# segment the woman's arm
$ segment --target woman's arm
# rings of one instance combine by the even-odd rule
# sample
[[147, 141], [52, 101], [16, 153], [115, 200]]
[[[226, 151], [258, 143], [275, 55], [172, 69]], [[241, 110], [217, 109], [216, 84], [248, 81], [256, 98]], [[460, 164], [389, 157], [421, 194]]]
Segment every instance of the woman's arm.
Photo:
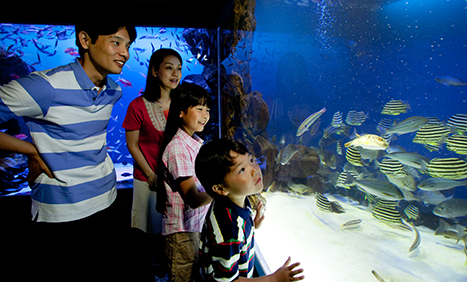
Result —
[[194, 209], [202, 206], [210, 204], [212, 202], [212, 198], [205, 192], [199, 192], [194, 181], [193, 177], [184, 178], [178, 178], [177, 181], [181, 189], [181, 195], [183, 199], [190, 207]]
[[127, 147], [134, 160], [139, 167], [147, 178], [149, 187], [155, 187], [156, 183], [156, 174], [151, 168], [149, 164], [140, 149], [138, 144], [139, 140], [139, 136], [140, 130], [126, 130], [125, 132]]

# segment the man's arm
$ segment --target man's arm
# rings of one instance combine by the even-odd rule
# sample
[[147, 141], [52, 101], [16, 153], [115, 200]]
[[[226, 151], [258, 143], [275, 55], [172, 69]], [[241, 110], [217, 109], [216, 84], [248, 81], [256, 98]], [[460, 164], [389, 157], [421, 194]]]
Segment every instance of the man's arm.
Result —
[[31, 187], [34, 181], [41, 173], [45, 173], [48, 177], [53, 178], [54, 177], [51, 171], [42, 159], [39, 154], [36, 148], [32, 143], [25, 141], [19, 139], [4, 133], [0, 132], [0, 150], [9, 151], [26, 155], [28, 158], [28, 165], [29, 171], [28, 175], [27, 180]]

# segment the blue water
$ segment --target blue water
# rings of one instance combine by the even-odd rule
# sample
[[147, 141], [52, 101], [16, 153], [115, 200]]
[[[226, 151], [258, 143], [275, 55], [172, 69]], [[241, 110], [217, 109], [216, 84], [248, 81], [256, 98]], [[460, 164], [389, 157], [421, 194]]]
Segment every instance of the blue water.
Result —
[[[275, 1], [257, 0], [255, 14], [257, 24], [255, 32], [241, 32], [242, 38], [222, 63], [228, 74], [235, 74], [252, 83], [245, 83], [245, 92], [259, 91], [268, 105], [271, 116], [267, 131], [270, 141], [286, 136], [286, 143], [299, 143], [316, 148], [324, 130], [330, 123], [334, 112], [341, 111], [344, 119], [349, 110], [364, 111], [370, 117], [360, 126], [355, 127], [358, 133], [370, 133], [377, 134], [376, 125], [384, 117], [401, 121], [411, 116], [437, 117], [440, 121], [445, 121], [454, 114], [467, 113], [467, 86], [448, 87], [435, 81], [435, 77], [449, 75], [467, 81], [467, 2], [461, 0], [439, 1], [324, 1], [319, 4], [308, 1]], [[124, 131], [121, 127], [128, 104], [144, 89], [148, 60], [153, 51], [162, 47], [177, 49], [184, 60], [183, 77], [192, 74], [201, 74], [204, 68], [199, 62], [205, 52], [190, 50], [183, 36], [184, 28], [156, 27], [137, 27], [138, 37], [130, 49], [131, 57], [121, 74], [112, 76], [123, 87], [123, 97], [114, 108], [108, 129], [108, 143], [109, 153], [115, 163], [131, 163], [132, 159], [125, 145]], [[36, 25], [2, 24], [0, 28], [1, 47], [14, 53], [37, 70], [45, 70], [74, 61], [76, 55], [74, 27]], [[447, 150], [443, 144], [439, 151], [430, 152], [422, 145], [411, 142], [415, 134], [405, 134], [392, 143], [402, 146], [405, 150], [422, 154], [429, 158], [440, 157], [466, 157]], [[305, 133], [301, 140], [295, 136], [296, 128], [308, 115], [324, 107], [328, 110], [322, 117], [320, 129], [314, 136]], [[392, 99], [402, 100], [410, 105], [411, 110], [399, 116], [380, 115], [383, 105]], [[455, 193], [467, 198], [464, 187], [455, 189]], [[203, 50], [217, 46], [202, 46]], [[120, 82], [129, 81], [131, 86]]]

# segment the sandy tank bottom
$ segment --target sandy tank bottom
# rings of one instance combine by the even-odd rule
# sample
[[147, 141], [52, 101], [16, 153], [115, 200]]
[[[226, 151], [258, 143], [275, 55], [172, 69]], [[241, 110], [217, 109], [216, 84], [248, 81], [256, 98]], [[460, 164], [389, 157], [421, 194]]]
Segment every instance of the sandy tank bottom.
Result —
[[[408, 252], [415, 238], [415, 232], [392, 227], [372, 217], [371, 212], [366, 211], [367, 207], [359, 206], [345, 198], [337, 199], [331, 195], [326, 195], [330, 201], [337, 200], [347, 212], [340, 214], [331, 213], [317, 209], [315, 195], [296, 197], [279, 192], [263, 193], [267, 200], [266, 217], [261, 228], [257, 229], [255, 235], [257, 245], [269, 268], [273, 272], [283, 265], [290, 255], [293, 263], [299, 261], [304, 270], [305, 281], [349, 282], [354, 281], [378, 281], [372, 273], [374, 270], [386, 282], [419, 281], [438, 281], [463, 282], [467, 281], [466, 255], [464, 251], [464, 242], [446, 238], [434, 235], [434, 231], [423, 226], [416, 226], [420, 233], [421, 243], [414, 251]], [[343, 223], [357, 219], [362, 219], [361, 227], [354, 229], [346, 229], [341, 227]]]

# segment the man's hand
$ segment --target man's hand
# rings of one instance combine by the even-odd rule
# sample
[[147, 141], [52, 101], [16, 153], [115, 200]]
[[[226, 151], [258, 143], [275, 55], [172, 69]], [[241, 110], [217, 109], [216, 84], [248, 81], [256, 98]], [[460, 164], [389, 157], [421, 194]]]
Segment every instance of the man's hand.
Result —
[[27, 177], [27, 181], [28, 181], [30, 187], [32, 187], [36, 178], [42, 173], [44, 173], [50, 178], [54, 178], [53, 174], [49, 168], [38, 154], [30, 154], [32, 155], [27, 155], [28, 159], [28, 164], [29, 172]]

